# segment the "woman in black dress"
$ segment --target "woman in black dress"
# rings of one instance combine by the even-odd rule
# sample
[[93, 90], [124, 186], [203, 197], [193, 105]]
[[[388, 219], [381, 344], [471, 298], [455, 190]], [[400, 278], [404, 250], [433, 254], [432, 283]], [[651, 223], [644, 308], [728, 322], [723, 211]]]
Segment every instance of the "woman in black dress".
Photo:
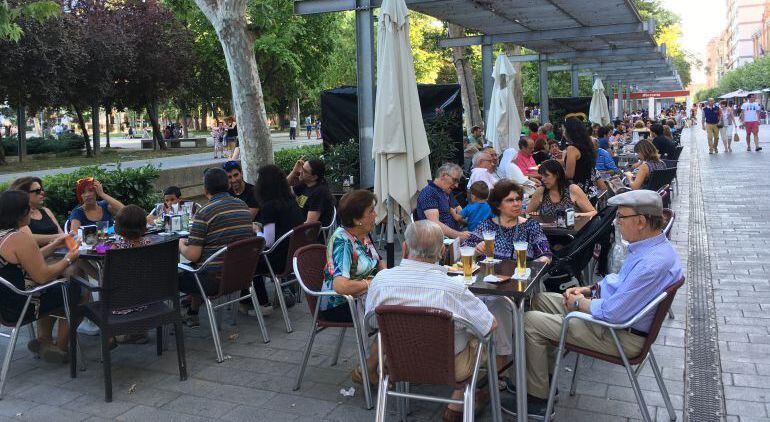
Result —
[[27, 231], [32, 234], [39, 246], [44, 246], [59, 238], [63, 232], [52, 211], [43, 205], [45, 198], [45, 192], [41, 179], [36, 177], [23, 177], [15, 180], [10, 186], [8, 190], [19, 190], [29, 193], [30, 211], [30, 218], [29, 225], [22, 228], [21, 231]]
[[594, 184], [592, 180], [593, 172], [595, 166], [596, 154], [593, 148], [593, 143], [588, 135], [587, 130], [583, 122], [578, 119], [573, 118], [567, 120], [565, 123], [566, 130], [565, 135], [569, 143], [565, 151], [564, 166], [566, 177], [581, 188], [590, 197], [592, 194]]

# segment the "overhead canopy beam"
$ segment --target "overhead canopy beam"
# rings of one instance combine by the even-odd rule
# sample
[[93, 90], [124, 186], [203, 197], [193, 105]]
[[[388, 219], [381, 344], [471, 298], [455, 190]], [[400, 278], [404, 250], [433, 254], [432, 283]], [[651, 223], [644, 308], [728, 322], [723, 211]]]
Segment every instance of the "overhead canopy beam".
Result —
[[[642, 32], [647, 32], [654, 31], [655, 25], [653, 20], [647, 22], [626, 24], [585, 27], [564, 28], [539, 31], [530, 31], [490, 35], [491, 39], [493, 43], [505, 43], [524, 44], [530, 42], [553, 40], [563, 40], [582, 39], [600, 36], [631, 34]], [[473, 36], [450, 38], [439, 40], [438, 45], [444, 48], [469, 46], [483, 44], [482, 36]]]
[[[380, 7], [382, 0], [371, 0], [368, 5], [361, 5], [357, 0], [298, 0], [294, 2], [294, 13], [297, 15], [307, 15], [323, 13], [328, 13], [366, 9], [371, 9]], [[419, 4], [432, 3], [439, 3], [446, 0], [405, 0], [407, 6]]]
[[638, 64], [630, 65], [626, 62], [618, 62], [615, 64], [591, 65], [581, 64], [574, 64], [552, 65], [548, 67], [548, 72], [563, 71], [571, 71], [575, 69], [582, 71], [607, 71], [614, 70], [637, 69], [652, 69], [656, 70], [663, 69], [671, 69], [665, 62], [657, 63], [651, 63], [647, 61], [643, 62], [638, 62]]

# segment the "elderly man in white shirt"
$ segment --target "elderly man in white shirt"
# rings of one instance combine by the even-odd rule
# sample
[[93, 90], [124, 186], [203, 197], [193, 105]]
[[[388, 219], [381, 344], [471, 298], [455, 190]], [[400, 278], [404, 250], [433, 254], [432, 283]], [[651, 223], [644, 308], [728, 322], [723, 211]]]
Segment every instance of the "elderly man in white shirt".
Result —
[[482, 151], [477, 153], [473, 157], [473, 168], [468, 183], [469, 186], [478, 181], [482, 181], [486, 183], [491, 191], [495, 183], [499, 180], [495, 174], [496, 163], [494, 158], [487, 152]]
[[[403, 249], [404, 258], [399, 265], [393, 268], [381, 271], [375, 276], [367, 292], [365, 314], [372, 312], [380, 305], [394, 305], [437, 308], [446, 310], [466, 319], [482, 333], [487, 333], [497, 327], [497, 322], [501, 320], [501, 326], [494, 338], [499, 364], [504, 363], [507, 356], [511, 354], [512, 324], [512, 314], [509, 307], [487, 305], [471, 293], [464, 284], [461, 277], [449, 277], [445, 268], [437, 264], [444, 251], [442, 230], [437, 224], [428, 220], [413, 222], [406, 228]], [[466, 379], [472, 372], [477, 341], [470, 341], [466, 331], [458, 328], [455, 333], [455, 371], [457, 380]], [[451, 404], [446, 412], [451, 420], [461, 411], [461, 407]], [[454, 392], [453, 398], [461, 399], [463, 392], [459, 390]]]

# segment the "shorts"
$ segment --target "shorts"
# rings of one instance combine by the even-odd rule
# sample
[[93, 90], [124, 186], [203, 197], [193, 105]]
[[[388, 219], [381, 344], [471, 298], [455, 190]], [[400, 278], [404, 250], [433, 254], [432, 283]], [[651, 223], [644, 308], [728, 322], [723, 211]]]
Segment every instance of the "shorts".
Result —
[[[481, 347], [477, 339], [470, 339], [465, 349], [458, 354], [455, 355], [455, 379], [457, 382], [461, 382], [471, 377], [475, 365], [476, 355], [479, 347]], [[481, 359], [483, 364], [486, 360], [486, 354], [482, 352]]]
[[747, 136], [752, 133], [757, 134], [758, 134], [759, 126], [759, 121], [755, 121], [751, 122], [744, 122], [744, 126], [746, 131]]
[[312, 126], [306, 126], [306, 131], [308, 132], [312, 131]]

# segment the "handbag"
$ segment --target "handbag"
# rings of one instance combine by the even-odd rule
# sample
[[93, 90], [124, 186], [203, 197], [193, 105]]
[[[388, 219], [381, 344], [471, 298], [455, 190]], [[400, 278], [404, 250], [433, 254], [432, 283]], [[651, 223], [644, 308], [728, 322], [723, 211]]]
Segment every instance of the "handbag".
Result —
[[740, 142], [740, 138], [738, 134], [736, 133], [734, 133], [733, 138], [733, 142], [738, 143], [736, 142]]

